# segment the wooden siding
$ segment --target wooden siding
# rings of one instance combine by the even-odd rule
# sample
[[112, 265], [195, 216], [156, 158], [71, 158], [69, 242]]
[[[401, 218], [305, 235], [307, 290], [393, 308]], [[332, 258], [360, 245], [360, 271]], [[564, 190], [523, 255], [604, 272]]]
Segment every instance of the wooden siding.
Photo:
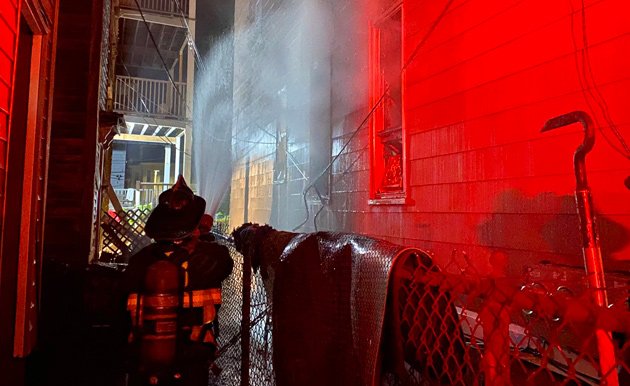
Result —
[[26, 20], [36, 32], [34, 39], [31, 71], [29, 103], [32, 107], [29, 112], [25, 150], [25, 159], [23, 183], [22, 189], [23, 193], [21, 211], [21, 235], [18, 268], [18, 281], [15, 326], [14, 355], [20, 358], [30, 353], [36, 345], [39, 321], [40, 298], [45, 209], [45, 189], [48, 165], [48, 141], [51, 125], [52, 89], [55, 64], [54, 57], [55, 52], [58, 2], [41, 2], [26, 0], [22, 13], [31, 12]]
[[[0, 203], [4, 202], [5, 183], [6, 177], [7, 153], [8, 140], [10, 121], [12, 87], [13, 81], [15, 60], [17, 45], [19, 14], [19, 2], [16, 0], [9, 0], [0, 2], [0, 38]], [[3, 211], [0, 210], [0, 224], [2, 223], [3, 215]]]
[[[620, 147], [610, 123], [630, 141], [630, 55], [630, 26], [627, 22], [630, 3], [623, 0], [583, 0], [564, 1], [524, 0], [457, 0], [451, 1], [403, 0], [403, 6], [404, 118], [408, 196], [405, 205], [368, 205], [370, 180], [368, 128], [364, 127], [350, 140], [366, 113], [367, 95], [362, 103], [348, 102], [347, 91], [360, 98], [365, 94], [369, 21], [358, 16], [366, 7], [363, 1], [341, 0], [334, 16], [335, 41], [332, 48], [332, 158], [348, 145], [332, 166], [329, 204], [319, 217], [318, 228], [364, 233], [433, 251], [441, 264], [465, 251], [479, 272], [489, 272], [496, 256], [506, 255], [508, 264], [499, 269], [519, 275], [526, 266], [544, 260], [581, 267], [582, 263], [574, 198], [573, 153], [583, 138], [579, 124], [546, 133], [539, 133], [547, 119], [578, 109], [592, 114], [598, 126], [596, 144], [586, 161], [598, 219], [606, 269], [627, 269], [630, 253], [630, 202], [624, 180], [630, 173], [628, 159], [614, 150], [605, 139]], [[247, 213], [261, 213], [259, 218], [250, 215], [249, 220], [266, 221], [280, 201], [286, 217], [274, 223], [290, 229], [306, 216], [302, 202], [303, 183], [285, 187], [286, 202], [276, 198], [250, 204]], [[232, 189], [233, 204], [239, 200], [235, 221], [243, 211], [243, 166], [237, 166]], [[249, 24], [247, 1], [237, 2], [236, 28]], [[308, 224], [300, 230], [313, 230], [313, 209]], [[240, 90], [238, 71], [235, 76], [235, 90]], [[235, 67], [243, 66], [235, 54]], [[235, 53], [240, 48], [237, 35]], [[249, 170], [257, 170], [253, 160]]]
[[[508, 254], [508, 272], [517, 273], [527, 264], [544, 260], [581, 266], [573, 190], [572, 154], [582, 139], [581, 129], [577, 125], [542, 134], [540, 130], [547, 119], [575, 110], [584, 110], [594, 116], [600, 128], [594, 150], [587, 158], [588, 173], [599, 218], [606, 266], [611, 269], [626, 266], [622, 261], [629, 260], [630, 201], [622, 180], [630, 174], [629, 161], [609, 147], [602, 135], [615, 139], [599, 105], [590, 94], [602, 93], [607, 110], [623, 137], [630, 138], [630, 112], [625, 105], [630, 96], [630, 56], [625, 54], [630, 46], [630, 29], [625, 16], [630, 9], [629, 3], [619, 0], [585, 1], [585, 12], [588, 56], [582, 60], [583, 32], [581, 2], [456, 0], [406, 69], [405, 76], [405, 121], [407, 134], [410, 195], [410, 205], [372, 208], [365, 205], [367, 189], [363, 166], [354, 167], [355, 176], [344, 192], [338, 190], [333, 200], [339, 211], [349, 217], [347, 228], [430, 249], [443, 261], [449, 259], [453, 250], [467, 251], [481, 272], [490, 269], [495, 253]], [[447, 2], [404, 1], [404, 58], [408, 60]], [[597, 87], [596, 91], [583, 91], [584, 76]], [[583, 74], [582, 67], [589, 64], [593, 69]]]
[[[3, 204], [0, 219], [2, 223], [2, 251], [0, 273], [3, 292], [0, 300], [4, 317], [2, 325], [2, 357], [7, 366], [7, 377], [21, 378], [19, 367], [10, 357], [21, 357], [30, 353], [36, 343], [40, 284], [40, 275], [44, 212], [42, 203], [45, 198], [44, 187], [47, 165], [46, 161], [52, 84], [53, 57], [55, 36], [56, 1], [27, 0], [23, 2], [5, 0], [0, 7], [0, 26], [2, 38], [0, 44], [0, 91], [2, 102], [0, 109], [0, 177], [0, 195]], [[12, 89], [15, 79], [18, 26], [21, 17], [28, 43], [23, 44], [24, 58], [30, 60], [21, 64], [22, 94], [15, 109], [9, 104], [16, 90]], [[9, 154], [17, 155], [10, 172], [13, 177], [8, 181]], [[11, 123], [16, 108], [20, 110], [21, 120]], [[14, 194], [10, 204], [5, 192]]]
[[14, 303], [16, 286], [15, 271], [17, 255], [8, 256], [2, 252], [6, 243], [5, 235], [6, 205], [6, 187], [8, 163], [8, 148], [15, 79], [21, 1], [17, 0], [0, 1], [0, 219], [2, 240], [0, 240], [0, 311], [4, 317], [0, 322], [0, 370], [3, 380], [19, 382], [23, 378], [24, 372], [22, 367], [13, 360], [12, 355], [13, 332], [15, 311]]

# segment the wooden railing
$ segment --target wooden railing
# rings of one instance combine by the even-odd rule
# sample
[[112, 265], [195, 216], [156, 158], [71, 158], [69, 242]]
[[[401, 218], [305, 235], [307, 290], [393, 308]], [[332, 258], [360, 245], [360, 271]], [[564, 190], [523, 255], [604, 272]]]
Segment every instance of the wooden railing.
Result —
[[175, 82], [176, 88], [168, 81], [157, 80], [124, 76], [117, 75], [116, 80], [115, 91], [114, 110], [127, 113], [136, 113], [142, 115], [168, 117], [186, 119], [186, 83], [180, 82]]
[[183, 12], [185, 16], [188, 16], [189, 8], [189, 0], [137, 0], [137, 5], [135, 0], [121, 0], [120, 5], [123, 7], [133, 9], [137, 9], [139, 4], [143, 12], [146, 11], [157, 13], [173, 15], [179, 15]]
[[114, 189], [117, 197], [120, 202], [123, 209], [150, 208], [157, 206], [160, 193], [169, 188], [171, 184], [155, 183], [139, 183], [140, 188], [134, 189], [135, 188]]

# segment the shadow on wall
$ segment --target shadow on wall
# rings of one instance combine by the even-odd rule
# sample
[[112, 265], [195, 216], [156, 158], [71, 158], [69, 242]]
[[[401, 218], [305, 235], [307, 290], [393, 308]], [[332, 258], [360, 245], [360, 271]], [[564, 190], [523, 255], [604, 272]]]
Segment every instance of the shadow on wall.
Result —
[[[552, 193], [542, 193], [532, 197], [517, 190], [508, 190], [499, 195], [490, 218], [478, 227], [478, 236], [480, 243], [492, 249], [489, 265], [504, 264], [508, 273], [520, 274], [525, 266], [553, 258], [553, 263], [572, 265], [576, 267], [583, 267], [579, 222], [574, 197], [570, 195], [559, 196]], [[612, 220], [603, 215], [597, 215], [597, 223], [605, 267], [613, 254], [623, 249], [627, 245], [628, 231], [623, 225]], [[508, 257], [503, 257], [504, 262], [500, 257], [505, 253]]]

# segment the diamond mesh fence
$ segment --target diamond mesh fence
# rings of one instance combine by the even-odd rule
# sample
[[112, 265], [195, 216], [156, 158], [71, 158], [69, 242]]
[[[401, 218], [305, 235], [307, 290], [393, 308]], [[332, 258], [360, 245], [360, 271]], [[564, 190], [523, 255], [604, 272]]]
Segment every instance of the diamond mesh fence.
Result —
[[217, 339], [219, 346], [218, 358], [215, 363], [220, 369], [220, 373], [211, 375], [211, 385], [274, 385], [273, 365], [271, 359], [272, 352], [271, 339], [271, 301], [267, 296], [262, 278], [259, 274], [253, 275], [251, 271], [251, 263], [244, 261], [243, 257], [226, 238], [217, 234], [217, 241], [227, 246], [234, 261], [234, 267], [233, 272], [223, 284], [223, 302], [218, 312], [219, 328], [220, 332]]
[[[456, 259], [444, 266], [436, 267], [430, 258], [418, 249], [398, 257], [389, 274], [386, 309], [378, 365], [379, 380], [372, 382], [389, 385], [630, 385], [630, 314], [628, 310], [629, 285], [624, 277], [606, 290], [611, 306], [603, 307], [595, 305], [594, 292], [586, 284], [586, 275], [577, 275], [570, 281], [528, 273], [515, 277], [483, 275], [458, 265]], [[220, 332], [219, 339], [220, 349], [216, 364], [221, 369], [210, 382], [216, 385], [278, 385], [273, 363], [290, 362], [292, 358], [274, 358], [271, 284], [251, 269], [251, 264], [239, 253], [227, 238], [218, 239], [229, 248], [235, 263], [233, 274], [223, 285], [223, 303], [219, 311]], [[370, 288], [352, 288], [364, 292], [370, 294]], [[388, 275], [375, 269], [369, 274]], [[362, 301], [369, 302], [369, 295]], [[368, 286], [371, 280], [363, 280]]]
[[[585, 289], [585, 275], [573, 282], [554, 278], [542, 281], [539, 275], [526, 274], [521, 277], [485, 277], [474, 272], [448, 273], [448, 268], [440, 271], [431, 265], [416, 265], [404, 279], [395, 285], [394, 293], [400, 298], [395, 303], [394, 315], [400, 317], [405, 363], [407, 373], [402, 384], [479, 385], [534, 385], [629, 384], [628, 371], [630, 347], [627, 337], [630, 330], [630, 315], [628, 311], [628, 291], [630, 287], [626, 284], [607, 289], [609, 299], [613, 300], [608, 308], [597, 306], [593, 290]], [[450, 312], [449, 307], [454, 307], [456, 312]]]

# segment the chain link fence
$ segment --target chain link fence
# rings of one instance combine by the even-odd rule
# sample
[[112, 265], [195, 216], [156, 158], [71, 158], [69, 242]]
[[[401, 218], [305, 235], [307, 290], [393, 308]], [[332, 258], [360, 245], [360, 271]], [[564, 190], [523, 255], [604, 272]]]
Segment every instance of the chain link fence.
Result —
[[[577, 291], [585, 286], [586, 276], [574, 282], [555, 280], [533, 281], [530, 273], [519, 277], [485, 277], [473, 272], [450, 273], [418, 265], [410, 275], [398, 284], [398, 297], [394, 314], [401, 319], [399, 327], [402, 333], [405, 363], [409, 372], [405, 384], [494, 385], [616, 385], [629, 383], [630, 343], [626, 340], [630, 329], [630, 317], [627, 300], [630, 287], [626, 285], [607, 289], [608, 296], [616, 301], [606, 308], [597, 306], [593, 290]], [[451, 313], [445, 311], [447, 304], [456, 308], [456, 319], [451, 318]], [[450, 326], [455, 326], [455, 334]]]
[[[630, 314], [628, 310], [628, 296], [630, 288], [627, 283], [606, 289], [612, 305], [606, 308], [595, 305], [593, 291], [586, 288], [586, 275], [569, 282], [527, 274], [520, 277], [488, 276], [457, 266], [455, 261], [438, 269], [426, 255], [410, 254], [397, 261], [390, 274], [381, 358], [381, 385], [630, 385]], [[250, 265], [226, 238], [218, 237], [218, 241], [227, 245], [235, 262], [234, 271], [223, 287], [223, 303], [219, 311], [220, 326], [218, 368], [211, 382], [215, 385], [276, 385], [273, 363], [292, 358], [274, 358], [272, 342], [272, 297], [259, 273], [253, 273]]]
[[223, 302], [218, 312], [219, 328], [220, 332], [218, 338], [219, 350], [216, 364], [221, 372], [211, 374], [211, 385], [231, 386], [236, 385], [274, 385], [274, 375], [272, 363], [271, 328], [271, 299], [267, 296], [262, 278], [259, 274], [252, 275], [251, 262], [244, 261], [244, 257], [237, 251], [227, 237], [215, 233], [218, 242], [227, 246], [234, 261], [234, 270], [228, 279], [223, 282]]

